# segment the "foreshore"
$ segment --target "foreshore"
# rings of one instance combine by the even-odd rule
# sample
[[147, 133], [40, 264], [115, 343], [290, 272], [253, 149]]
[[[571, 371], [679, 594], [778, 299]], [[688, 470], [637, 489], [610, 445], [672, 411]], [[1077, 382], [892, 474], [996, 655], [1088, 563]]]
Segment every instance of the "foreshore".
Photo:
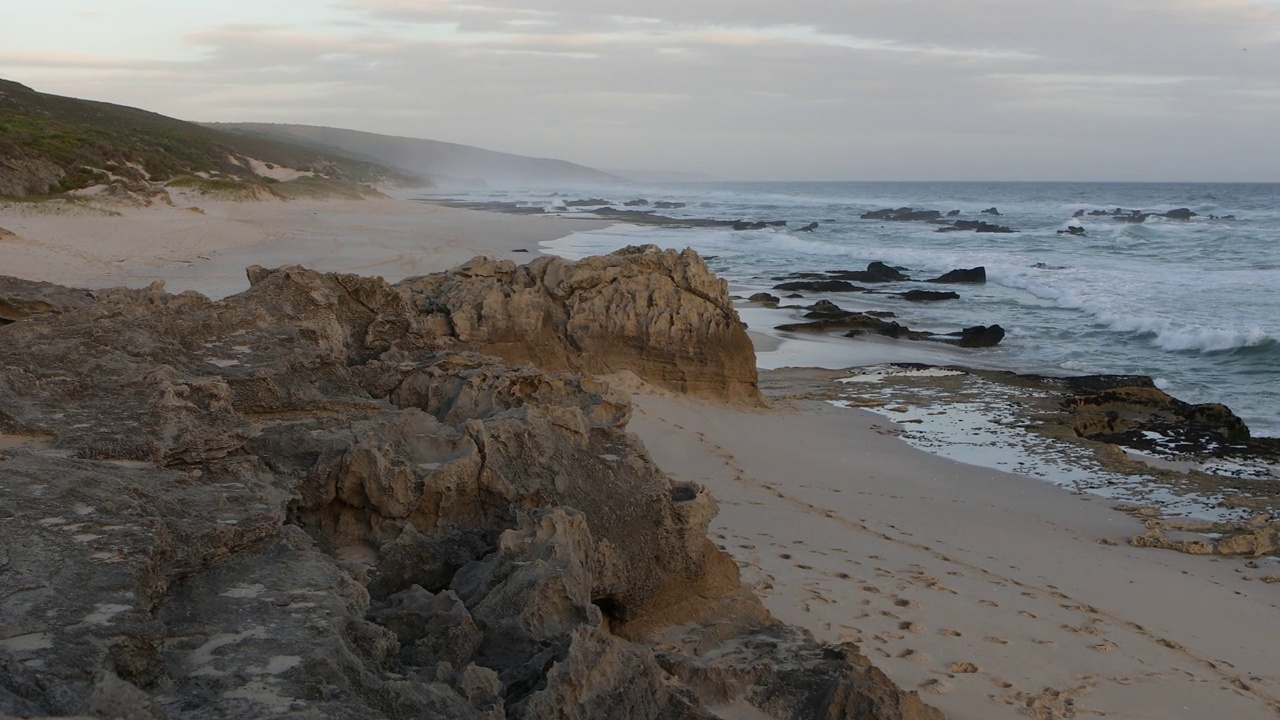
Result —
[[[1199, 557], [1129, 545], [1145, 525], [1104, 499], [1019, 476], [956, 462], [912, 448], [896, 436], [883, 416], [805, 399], [807, 387], [833, 381], [830, 373], [779, 367], [761, 377], [771, 408], [745, 408], [680, 396], [621, 375], [610, 381], [632, 393], [636, 408], [630, 426], [666, 474], [710, 489], [721, 509], [712, 525], [713, 539], [737, 561], [746, 580], [780, 620], [806, 628], [822, 643], [854, 643], [894, 680], [954, 718], [1274, 718], [1280, 710], [1280, 653], [1271, 637], [1280, 606], [1280, 565], [1272, 558]], [[244, 267], [290, 265], [398, 279], [447, 269], [478, 254], [522, 263], [537, 254], [538, 243], [604, 223], [482, 213], [398, 200], [231, 203], [179, 197], [174, 208], [119, 208], [106, 212], [71, 204], [56, 212], [21, 204], [0, 204], [0, 225], [15, 235], [0, 237], [1, 274], [82, 287], [142, 286], [161, 278], [169, 291], [196, 290], [216, 299], [248, 288]]]

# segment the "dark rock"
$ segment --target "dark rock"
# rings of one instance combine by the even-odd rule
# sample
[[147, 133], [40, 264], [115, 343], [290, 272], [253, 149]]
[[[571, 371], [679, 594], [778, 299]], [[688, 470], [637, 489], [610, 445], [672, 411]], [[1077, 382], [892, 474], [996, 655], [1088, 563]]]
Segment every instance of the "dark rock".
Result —
[[910, 281], [909, 277], [902, 273], [900, 269], [888, 265], [880, 261], [872, 261], [864, 271], [839, 270], [827, 271], [826, 276], [833, 279], [861, 282], [876, 283]]
[[956, 217], [960, 215], [961, 211], [957, 208], [946, 213], [946, 217]]
[[778, 297], [768, 293], [761, 292], [752, 295], [747, 299], [751, 302], [775, 304], [775, 305], [781, 301]]
[[649, 201], [645, 199], [635, 199], [624, 203], [624, 206], [629, 207], [646, 207], [650, 205]]
[[808, 308], [808, 312], [803, 317], [813, 319], [840, 319], [856, 314], [844, 310], [828, 300], [820, 300]]
[[679, 209], [687, 207], [686, 203], [681, 202], [659, 201], [653, 204], [656, 209]]
[[1106, 211], [1102, 210], [1093, 210], [1088, 213], [1088, 215], [1093, 216], [1105, 216], [1111, 214]]
[[1163, 214], [1164, 217], [1170, 219], [1188, 221], [1198, 216], [1198, 214], [1185, 207], [1171, 210]]
[[798, 293], [792, 293], [785, 296], [786, 299], [802, 299], [805, 297]]
[[563, 204], [567, 207], [585, 207], [606, 206], [611, 205], [610, 201], [599, 198], [593, 198], [589, 199], [580, 199], [567, 201]]
[[1079, 218], [1084, 216], [1085, 214], [1085, 210], [1081, 209], [1073, 213], [1072, 217], [1075, 218]]
[[958, 293], [947, 291], [911, 290], [900, 294], [905, 300], [916, 302], [926, 302], [959, 299], [960, 297]]
[[1055, 234], [1062, 235], [1067, 235], [1085, 237], [1087, 234], [1083, 226], [1068, 226], [1068, 228], [1064, 230], [1057, 230]]
[[980, 266], [970, 269], [958, 269], [950, 271], [937, 278], [925, 281], [932, 283], [985, 283], [986, 279], [985, 266]]
[[1000, 216], [1001, 214], [996, 207], [992, 207], [980, 211], [980, 214], [983, 214], [995, 216]]
[[972, 231], [979, 233], [1013, 233], [1015, 231], [1008, 227], [993, 224], [981, 221], [958, 220], [952, 225], [938, 228], [937, 232]]
[[813, 232], [817, 230], [819, 226], [819, 222], [812, 222], [804, 226], [797, 229], [797, 231], [802, 232]]
[[997, 325], [989, 326], [975, 326], [964, 329], [958, 334], [959, 338], [957, 344], [962, 347], [973, 348], [991, 347], [996, 345], [1003, 339], [1005, 332], [1001, 326]]
[[903, 221], [930, 221], [942, 218], [942, 213], [935, 210], [918, 210], [908, 207], [870, 211], [861, 215], [861, 219], [876, 220]]
[[517, 253], [527, 253], [531, 252], [527, 249], [521, 248], [516, 248], [518, 249], [514, 249], [510, 252]]
[[851, 292], [863, 289], [843, 280], [809, 280], [807, 281], [793, 281], [776, 284], [773, 289], [788, 291], [796, 291], [800, 290], [812, 292]]

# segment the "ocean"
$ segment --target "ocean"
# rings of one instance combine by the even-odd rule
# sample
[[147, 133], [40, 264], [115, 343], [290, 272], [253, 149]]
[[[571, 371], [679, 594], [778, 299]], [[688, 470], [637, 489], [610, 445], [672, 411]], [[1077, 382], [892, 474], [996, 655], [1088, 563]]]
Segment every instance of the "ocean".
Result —
[[[565, 206], [576, 198], [606, 198], [616, 207], [635, 199], [684, 203], [686, 207], [654, 211], [669, 217], [788, 222], [786, 227], [736, 231], [721, 227], [673, 228], [620, 224], [547, 243], [542, 250], [572, 258], [609, 252], [633, 243], [696, 249], [739, 296], [770, 290], [788, 272], [864, 269], [873, 260], [904, 268], [912, 278], [931, 278], [956, 268], [986, 267], [986, 284], [945, 286], [895, 282], [891, 289], [956, 290], [961, 299], [917, 304], [891, 294], [805, 293], [805, 304], [825, 297], [848, 310], [888, 310], [911, 329], [948, 333], [968, 326], [999, 324], [1007, 334], [997, 347], [972, 350], [954, 349], [934, 343], [894, 343], [918, 347], [920, 359], [937, 363], [1055, 375], [1116, 373], [1149, 375], [1169, 394], [1191, 403], [1224, 402], [1247, 422], [1255, 436], [1280, 436], [1280, 184], [962, 183], [788, 182], [784, 183], [705, 183], [550, 190], [487, 190], [447, 195], [468, 200], [514, 202], [557, 213], [589, 215], [594, 207]], [[795, 315], [785, 309], [742, 313], [752, 328], [786, 340], [785, 365], [842, 367], [866, 361], [865, 341], [800, 338], [771, 330]], [[867, 211], [902, 207], [960, 213], [957, 219], [979, 220], [1009, 227], [1014, 233], [938, 232], [935, 223], [859, 219]], [[1119, 221], [1109, 214], [1119, 208], [1161, 213], [1186, 207], [1198, 215], [1186, 221], [1152, 215], [1140, 223]], [[1084, 236], [1058, 233], [1072, 226], [1083, 227]], [[814, 233], [797, 230], [812, 221], [820, 224]], [[980, 214], [993, 206], [1000, 215]]]

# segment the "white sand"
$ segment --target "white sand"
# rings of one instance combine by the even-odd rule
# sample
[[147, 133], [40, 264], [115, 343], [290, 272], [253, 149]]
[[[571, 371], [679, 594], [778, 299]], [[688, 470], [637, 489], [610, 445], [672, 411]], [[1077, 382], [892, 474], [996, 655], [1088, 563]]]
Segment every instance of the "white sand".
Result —
[[171, 292], [196, 290], [216, 299], [247, 289], [246, 266], [298, 264], [320, 270], [384, 276], [388, 281], [444, 270], [478, 255], [526, 261], [538, 255], [538, 243], [574, 232], [607, 226], [603, 222], [502, 215], [441, 207], [405, 200], [327, 200], [232, 202], [175, 195], [175, 205], [138, 208], [107, 206], [107, 210], [57, 203], [0, 203], [0, 226], [15, 234], [0, 236], [0, 274], [81, 287], [144, 286], [160, 278]]
[[765, 411], [724, 408], [647, 389], [639, 394], [632, 426], [667, 473], [708, 486], [722, 505], [712, 531], [779, 619], [809, 628], [822, 642], [856, 641], [873, 661], [906, 688], [915, 688], [952, 718], [1275, 718], [1280, 708], [1280, 647], [1274, 636], [1280, 625], [1280, 586], [1259, 581], [1269, 571], [1248, 569], [1243, 559], [1213, 559], [1131, 547], [1125, 541], [1142, 527], [1100, 499], [1071, 493], [1035, 480], [965, 465], [918, 451], [880, 429], [889, 422], [870, 413], [817, 404]]

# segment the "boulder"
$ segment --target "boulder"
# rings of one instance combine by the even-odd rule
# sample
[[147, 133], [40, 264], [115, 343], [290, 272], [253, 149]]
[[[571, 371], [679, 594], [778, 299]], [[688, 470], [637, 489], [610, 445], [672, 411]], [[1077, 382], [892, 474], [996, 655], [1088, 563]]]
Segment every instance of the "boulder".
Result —
[[624, 206], [629, 207], [646, 207], [650, 205], [649, 201], [645, 199], [635, 199], [624, 203]]
[[957, 344], [962, 347], [971, 348], [994, 347], [1004, 338], [1005, 332], [1001, 326], [997, 325], [990, 326], [972, 326], [954, 334], [959, 336]]
[[955, 209], [948, 212], [945, 217], [951, 218], [952, 217], [956, 217], [960, 215], [962, 211]]
[[1198, 214], [1185, 207], [1171, 210], [1162, 214], [1165, 218], [1177, 220], [1188, 221], [1198, 216]]
[[951, 225], [938, 228], [935, 232], [971, 231], [979, 233], [1000, 233], [1004, 234], [1016, 232], [1010, 228], [981, 221], [957, 220]]
[[776, 305], [781, 301], [778, 297], [768, 293], [761, 292], [752, 295], [747, 299], [751, 302]]
[[1081, 209], [1073, 212], [1072, 218], [1079, 218], [1085, 216], [1085, 210]]
[[610, 201], [599, 198], [591, 198], [589, 199], [583, 199], [571, 200], [564, 202], [564, 207], [594, 207], [611, 205]]
[[684, 208], [688, 205], [682, 202], [658, 201], [653, 206], [658, 209], [679, 209]]
[[1069, 226], [1064, 230], [1057, 230], [1055, 234], [1062, 235], [1068, 235], [1082, 237], [1088, 236], [1083, 226]]
[[986, 274], [984, 265], [969, 269], [958, 269], [950, 271], [936, 278], [925, 281], [932, 283], [986, 283]]
[[995, 216], [1000, 216], [1001, 214], [996, 207], [991, 207], [980, 211], [980, 214], [983, 214]]
[[807, 225], [797, 228], [797, 231], [802, 232], [813, 232], [817, 230], [819, 226], [819, 222], [812, 222]]
[[911, 279], [898, 268], [893, 267], [879, 261], [874, 261], [868, 264], [866, 271], [837, 270], [824, 272], [825, 276], [835, 279], [849, 281], [875, 283], [906, 281]]

